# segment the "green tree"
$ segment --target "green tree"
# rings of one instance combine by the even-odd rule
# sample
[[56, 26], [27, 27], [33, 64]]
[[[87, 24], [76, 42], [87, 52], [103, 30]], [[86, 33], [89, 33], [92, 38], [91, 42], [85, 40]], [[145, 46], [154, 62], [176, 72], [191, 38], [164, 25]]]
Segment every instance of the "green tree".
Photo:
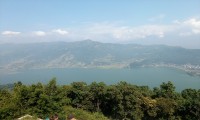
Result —
[[61, 88], [57, 85], [56, 78], [53, 78], [53, 79], [49, 81], [49, 83], [45, 86], [44, 91], [45, 94], [42, 94], [41, 98], [43, 99], [39, 101], [41, 102], [40, 103], [46, 106], [46, 110], [47, 110], [49, 114], [53, 114], [61, 112], [63, 109], [62, 105], [66, 103], [62, 103], [64, 98], [63, 97], [61, 93], [62, 93], [61, 90]]
[[191, 118], [191, 120], [196, 119], [196, 120], [200, 119], [200, 90], [190, 89], [186, 89], [181, 92], [182, 97], [186, 100], [185, 101], [183, 105], [180, 109], [179, 112], [180, 110], [180, 114], [181, 114], [184, 116], [182, 117], [190, 120]]
[[89, 89], [86, 83], [84, 82], [73, 82], [71, 85], [71, 89], [68, 95], [69, 98], [71, 98], [71, 103], [73, 107], [80, 108], [87, 110], [92, 110], [93, 106], [92, 108], [92, 101], [91, 103], [92, 96], [89, 91]]
[[162, 97], [167, 98], [176, 99], [177, 96], [175, 91], [175, 87], [171, 81], [166, 82], [168, 83], [163, 82], [160, 86], [160, 90], [159, 88], [154, 88], [154, 92], [153, 90], [154, 94], [154, 98], [157, 97]]
[[48, 104], [48, 100], [47, 95], [44, 99], [45, 94], [44, 91], [44, 86], [40, 83], [35, 84], [37, 85], [32, 84], [34, 85], [31, 85], [29, 89], [30, 89], [30, 98], [28, 102], [29, 106], [28, 112], [29, 114], [34, 115], [34, 114], [40, 116], [42, 116], [48, 114], [48, 110], [49, 111], [47, 107], [49, 106], [47, 106]]
[[98, 112], [102, 111], [101, 110], [101, 108], [100, 107], [104, 99], [105, 93], [105, 89], [106, 85], [102, 82], [98, 83], [94, 82], [89, 86], [89, 91], [91, 94], [92, 98], [91, 99], [93, 100], [91, 100], [94, 105], [93, 104], [94, 108], [93, 106], [93, 111]]
[[141, 106], [143, 113], [144, 111], [144, 117], [142, 118], [146, 119], [150, 119], [151, 120], [156, 119], [158, 110], [157, 104], [157, 100], [153, 99], [149, 97], [142, 97], [141, 101], [142, 99], [142, 103]]
[[107, 90], [106, 93], [104, 106], [103, 113], [106, 114], [110, 115], [112, 118], [117, 119], [122, 119], [126, 120], [131, 119], [140, 119], [143, 117], [143, 113], [141, 110], [140, 106], [141, 102], [140, 98], [143, 97], [141, 96], [143, 95], [138, 92], [136, 87], [125, 82], [121, 82], [114, 86], [110, 86]]
[[169, 98], [165, 98], [161, 97], [162, 98], [157, 98], [155, 99], [157, 104], [158, 109], [157, 114], [157, 119], [168, 119], [172, 120], [176, 119], [175, 112], [176, 112], [177, 104], [175, 100]]
[[93, 113], [83, 110], [84, 109], [79, 109], [73, 108], [69, 106], [67, 106], [64, 108], [65, 116], [71, 115], [69, 114], [73, 114], [74, 115], [76, 119], [81, 120], [110, 120], [102, 114], [98, 112], [91, 112]]
[[28, 111], [25, 111], [29, 108], [28, 101], [30, 97], [29, 94], [30, 96], [29, 88], [25, 85], [24, 85], [20, 82], [19, 82], [15, 84], [14, 88], [14, 92], [13, 94], [15, 105], [17, 109], [16, 115], [17, 113], [19, 116], [24, 114]]
[[4, 89], [0, 89], [0, 119], [3, 120], [8, 120], [12, 119], [17, 116], [15, 113], [17, 111], [15, 102], [13, 96], [9, 91], [10, 90]]

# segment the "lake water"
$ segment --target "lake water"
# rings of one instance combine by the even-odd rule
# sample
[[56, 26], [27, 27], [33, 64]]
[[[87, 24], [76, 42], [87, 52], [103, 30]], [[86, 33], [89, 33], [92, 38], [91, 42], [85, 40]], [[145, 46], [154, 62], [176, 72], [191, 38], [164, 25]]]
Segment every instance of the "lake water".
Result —
[[40, 82], [44, 83], [48, 83], [48, 81], [54, 77], [58, 78], [57, 79], [58, 84], [69, 84], [75, 81], [83, 81], [89, 84], [90, 83], [94, 81], [99, 82], [103, 81], [104, 83], [109, 84], [115, 84], [119, 82], [120, 81], [126, 81], [133, 84], [138, 85], [148, 85], [150, 88], [157, 87], [163, 82], [172, 81], [176, 87], [176, 90], [179, 91], [188, 88], [200, 89], [200, 77], [196, 76], [191, 76], [182, 71], [176, 69], [168, 68], [147, 68], [125, 69], [97, 69], [93, 68], [89, 69], [83, 68], [73, 68], [71, 69], [47, 69], [33, 70], [21, 71], [20, 73], [4, 75], [0, 74], [0, 84], [14, 83], [15, 82], [20, 81], [25, 84], [30, 84]]

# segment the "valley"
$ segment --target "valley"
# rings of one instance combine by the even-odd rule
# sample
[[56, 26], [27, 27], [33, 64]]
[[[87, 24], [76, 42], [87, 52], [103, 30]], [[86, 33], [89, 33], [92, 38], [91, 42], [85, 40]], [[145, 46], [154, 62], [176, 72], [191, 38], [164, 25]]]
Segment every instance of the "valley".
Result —
[[148, 46], [133, 44], [120, 44], [102, 43], [89, 40], [73, 42], [62, 42], [40, 43], [18, 44], [0, 44], [0, 70], [1, 74], [10, 74], [18, 72], [22, 70], [38, 69], [65, 68], [94, 68], [109, 69], [113, 68], [120, 69], [124, 68], [133, 69], [137, 67], [164, 67], [175, 68], [186, 72], [191, 75], [195, 75], [200, 76], [200, 49], [187, 49], [179, 47], [175, 47], [160, 45], [152, 45]]

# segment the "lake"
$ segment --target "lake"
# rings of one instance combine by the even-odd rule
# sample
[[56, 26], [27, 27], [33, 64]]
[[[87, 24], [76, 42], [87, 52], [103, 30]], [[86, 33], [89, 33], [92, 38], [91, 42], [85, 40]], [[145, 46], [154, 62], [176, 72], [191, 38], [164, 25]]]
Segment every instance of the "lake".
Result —
[[57, 79], [58, 84], [69, 84], [75, 81], [83, 81], [89, 84], [90, 83], [94, 81], [99, 82], [103, 82], [107, 84], [115, 84], [121, 81], [125, 81], [132, 84], [139, 85], [148, 85], [150, 88], [157, 87], [163, 82], [172, 81], [176, 87], [176, 90], [179, 91], [188, 88], [200, 89], [200, 77], [198, 76], [191, 76], [186, 73], [183, 71], [171, 68], [155, 68], [151, 67], [153, 68], [146, 68], [124, 69], [105, 69], [87, 68], [83, 68], [51, 69], [39, 69], [22, 71], [18, 73], [12, 74], [0, 74], [0, 84], [14, 83], [15, 82], [20, 81], [25, 84], [31, 84], [39, 82], [45, 83], [49, 83], [47, 82], [54, 77], [58, 78]]

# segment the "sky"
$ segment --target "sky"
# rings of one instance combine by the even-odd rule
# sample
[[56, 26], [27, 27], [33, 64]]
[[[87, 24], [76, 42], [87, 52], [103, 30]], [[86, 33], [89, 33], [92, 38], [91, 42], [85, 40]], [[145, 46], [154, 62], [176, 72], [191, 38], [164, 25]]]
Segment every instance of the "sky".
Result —
[[96, 41], [107, 43], [120, 43], [125, 44], [132, 43], [148, 45], [155, 44], [161, 44], [173, 46], [178, 46], [195, 49], [200, 49], [200, 0], [0, 0], [0, 44], [7, 43], [21, 43], [44, 42], [66, 41], [67, 42], [84, 40], [89, 39]]

